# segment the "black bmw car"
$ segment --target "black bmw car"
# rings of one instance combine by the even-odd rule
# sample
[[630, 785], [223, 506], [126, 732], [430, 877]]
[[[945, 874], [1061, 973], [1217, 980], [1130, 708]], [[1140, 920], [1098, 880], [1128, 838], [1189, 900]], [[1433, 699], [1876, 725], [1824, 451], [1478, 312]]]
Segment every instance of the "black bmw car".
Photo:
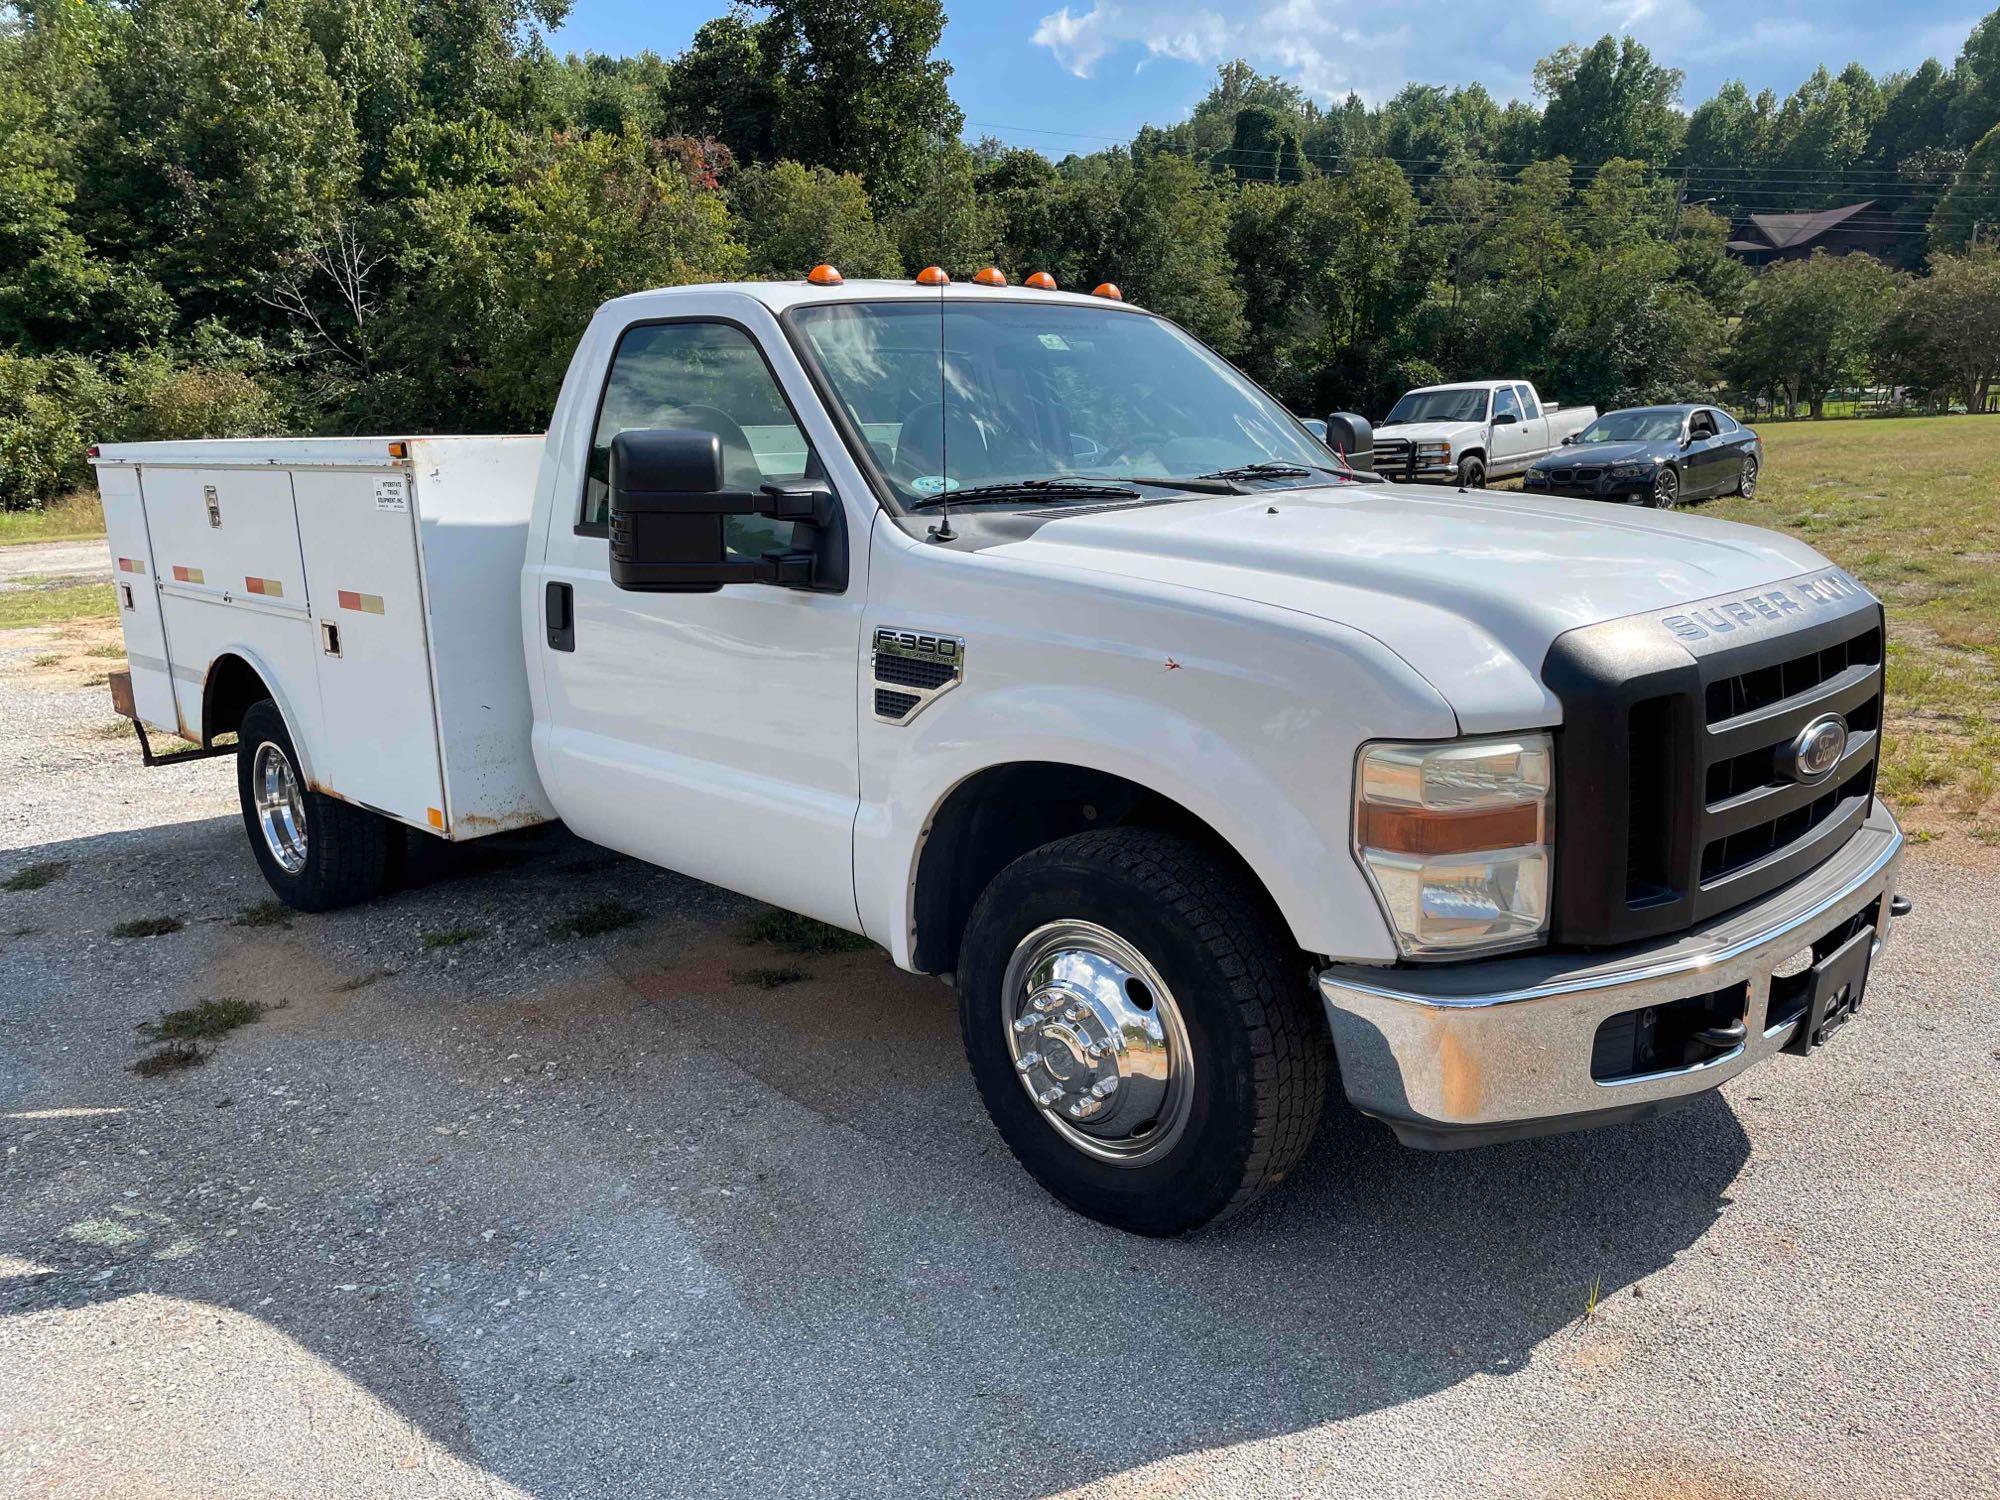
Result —
[[1623, 409], [1603, 414], [1561, 449], [1535, 462], [1525, 474], [1524, 487], [1529, 491], [1674, 509], [1686, 501], [1726, 494], [1754, 495], [1764, 456], [1759, 436], [1714, 406], [1674, 405]]

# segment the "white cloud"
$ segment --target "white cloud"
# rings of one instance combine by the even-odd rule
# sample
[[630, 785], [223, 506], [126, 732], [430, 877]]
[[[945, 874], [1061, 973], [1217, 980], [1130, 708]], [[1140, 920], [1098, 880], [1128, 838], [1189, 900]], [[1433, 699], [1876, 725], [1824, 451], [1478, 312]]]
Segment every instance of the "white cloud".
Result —
[[1659, 52], [1675, 53], [1704, 42], [1709, 29], [1695, 0], [1528, 0], [1492, 13], [1498, 20], [1469, 22], [1465, 0], [1409, 0], [1387, 7], [1373, 0], [1254, 0], [1237, 7], [1136, 3], [1132, 0], [1096, 0], [1087, 11], [1065, 7], [1042, 17], [1032, 36], [1068, 73], [1087, 79], [1107, 58], [1127, 49], [1207, 67], [1240, 55], [1265, 71], [1278, 72], [1324, 100], [1354, 91], [1378, 101], [1412, 78], [1443, 82], [1482, 81], [1501, 98], [1524, 96], [1529, 63], [1567, 40], [1590, 41], [1607, 32], [1638, 34]]

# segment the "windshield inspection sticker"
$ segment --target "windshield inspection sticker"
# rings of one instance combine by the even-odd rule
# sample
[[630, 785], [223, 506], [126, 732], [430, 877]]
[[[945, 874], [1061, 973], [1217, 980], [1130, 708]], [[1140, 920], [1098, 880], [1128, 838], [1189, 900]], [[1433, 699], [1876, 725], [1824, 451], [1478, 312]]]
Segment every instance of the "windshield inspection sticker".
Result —
[[375, 483], [375, 501], [378, 511], [407, 513], [409, 509], [408, 487], [406, 478], [398, 476], [377, 479]]
[[910, 480], [910, 488], [922, 495], [934, 495], [948, 491], [954, 491], [962, 487], [961, 482], [939, 475], [923, 475]]
[[1059, 334], [1045, 332], [1038, 335], [1039, 342], [1045, 348], [1056, 351], [1067, 351], [1070, 347], [1065, 339]]

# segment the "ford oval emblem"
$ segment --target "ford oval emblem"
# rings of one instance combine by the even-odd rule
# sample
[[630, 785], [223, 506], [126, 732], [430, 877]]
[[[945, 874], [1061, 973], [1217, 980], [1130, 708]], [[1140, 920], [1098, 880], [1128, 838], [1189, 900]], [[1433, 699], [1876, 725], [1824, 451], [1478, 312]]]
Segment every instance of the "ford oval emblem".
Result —
[[1799, 782], [1812, 783], [1825, 779], [1838, 766], [1847, 748], [1848, 730], [1845, 720], [1839, 714], [1829, 714], [1815, 720], [1804, 727], [1787, 748], [1788, 770]]

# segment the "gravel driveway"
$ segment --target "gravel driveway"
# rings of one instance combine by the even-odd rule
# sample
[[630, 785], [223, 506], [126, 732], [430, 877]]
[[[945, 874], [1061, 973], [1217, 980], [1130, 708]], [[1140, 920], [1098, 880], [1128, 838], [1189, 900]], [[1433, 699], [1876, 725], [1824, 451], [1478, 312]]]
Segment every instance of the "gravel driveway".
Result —
[[[265, 897], [233, 810], [227, 761], [141, 773], [129, 743], [105, 738], [103, 691], [31, 666], [49, 641], [22, 631], [0, 636], [0, 882], [35, 863], [65, 867], [41, 889], [0, 894], [0, 1493], [12, 1496], [1266, 1495], [1447, 1496], [1966, 1496], [2000, 1489], [1996, 1116], [2000, 1114], [2000, 876], [1918, 856], [1906, 883], [1917, 904], [1858, 1021], [1812, 1061], [1783, 1060], [1666, 1121], [1451, 1155], [1418, 1155], [1337, 1108], [1301, 1178], [1224, 1229], [1172, 1244], [1131, 1239], [1060, 1211], [1010, 1162], [966, 1079], [949, 991], [865, 953], [797, 956], [741, 940], [746, 902], [551, 833], [419, 861], [409, 890], [367, 909], [256, 926]], [[138, 1077], [136, 1024], [209, 997], [271, 1006], [194, 1068]], [[633, 924], [588, 938], [553, 935], [559, 918], [606, 901], [633, 909]], [[115, 924], [162, 915], [185, 924], [163, 937], [112, 939]]]

